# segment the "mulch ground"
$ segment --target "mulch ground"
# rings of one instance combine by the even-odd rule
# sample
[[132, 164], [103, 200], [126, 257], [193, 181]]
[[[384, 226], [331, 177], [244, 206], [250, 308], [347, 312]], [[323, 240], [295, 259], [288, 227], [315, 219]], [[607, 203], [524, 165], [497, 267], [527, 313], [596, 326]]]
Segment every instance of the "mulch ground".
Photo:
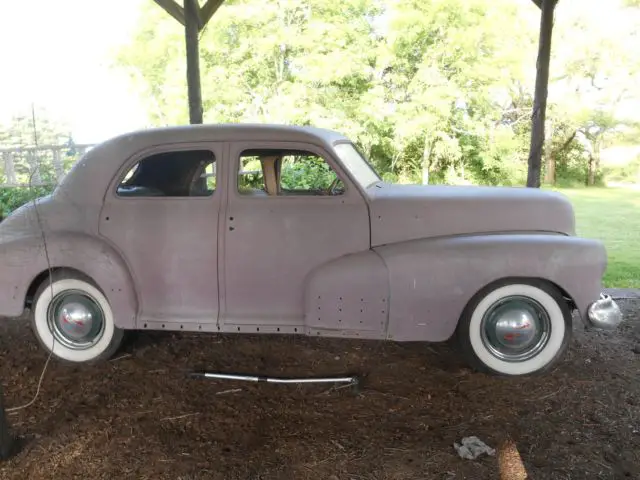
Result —
[[[293, 337], [231, 336], [155, 333], [137, 334], [110, 363], [80, 368], [50, 363], [36, 404], [8, 416], [22, 446], [19, 455], [0, 465], [1, 479], [267, 479], [499, 479], [497, 457], [484, 456], [472, 461], [458, 458], [452, 443], [473, 434], [494, 448], [510, 441], [517, 449], [531, 479], [640, 479], [640, 300], [621, 300], [627, 322], [615, 333], [585, 332], [579, 322], [574, 327], [574, 339], [569, 353], [557, 368], [543, 376], [520, 379], [499, 378], [469, 371], [450, 345], [399, 344]], [[34, 394], [46, 355], [38, 346], [25, 321], [0, 321], [0, 373], [8, 408], [28, 402]], [[201, 368], [278, 375], [330, 375], [351, 372], [367, 375], [359, 392], [322, 385], [277, 385], [190, 379], [185, 373]]]

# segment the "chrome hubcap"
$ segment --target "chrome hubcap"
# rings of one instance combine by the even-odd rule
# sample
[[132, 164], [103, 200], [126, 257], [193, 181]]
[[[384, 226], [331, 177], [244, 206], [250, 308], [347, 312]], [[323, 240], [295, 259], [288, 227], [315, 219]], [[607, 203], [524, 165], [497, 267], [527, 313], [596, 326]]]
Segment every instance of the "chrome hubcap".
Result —
[[90, 348], [100, 339], [104, 331], [104, 313], [96, 300], [85, 292], [79, 291], [65, 291], [55, 296], [49, 307], [47, 316], [49, 327], [56, 340], [67, 347], [78, 350]]
[[489, 308], [482, 319], [481, 328], [481, 335], [483, 343], [492, 354], [502, 360], [512, 362], [520, 362], [530, 359], [542, 351], [547, 344], [551, 330], [551, 322], [548, 314], [542, 305], [531, 298], [519, 296], [511, 296], [501, 299]]

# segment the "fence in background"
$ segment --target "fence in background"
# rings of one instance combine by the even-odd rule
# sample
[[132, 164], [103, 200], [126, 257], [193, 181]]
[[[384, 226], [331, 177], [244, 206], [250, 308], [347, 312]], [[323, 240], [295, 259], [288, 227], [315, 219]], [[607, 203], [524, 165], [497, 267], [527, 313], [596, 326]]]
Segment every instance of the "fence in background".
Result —
[[50, 185], [59, 183], [83, 154], [93, 146], [92, 144], [80, 144], [78, 145], [46, 145], [35, 147], [0, 148], [0, 187], [14, 187]]

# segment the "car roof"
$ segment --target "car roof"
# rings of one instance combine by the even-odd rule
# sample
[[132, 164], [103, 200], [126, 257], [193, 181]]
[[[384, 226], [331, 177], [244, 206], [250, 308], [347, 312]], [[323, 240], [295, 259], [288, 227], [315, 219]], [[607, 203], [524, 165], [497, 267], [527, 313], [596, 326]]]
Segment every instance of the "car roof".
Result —
[[277, 124], [231, 123], [227, 124], [210, 124], [157, 127], [122, 134], [107, 141], [109, 143], [140, 140], [146, 140], [151, 144], [161, 140], [163, 144], [175, 141], [223, 141], [254, 140], [261, 141], [274, 140], [299, 141], [320, 140], [330, 144], [340, 140], [348, 140], [345, 136], [335, 131], [318, 127]]
[[138, 152], [154, 146], [175, 143], [230, 141], [275, 141], [306, 142], [328, 147], [339, 141], [348, 141], [348, 138], [338, 132], [332, 130], [309, 126], [269, 124], [235, 124], [210, 124], [158, 127], [124, 133], [98, 144], [87, 152], [64, 178], [54, 195], [63, 196], [90, 203], [98, 203], [102, 201], [105, 190], [122, 163]]

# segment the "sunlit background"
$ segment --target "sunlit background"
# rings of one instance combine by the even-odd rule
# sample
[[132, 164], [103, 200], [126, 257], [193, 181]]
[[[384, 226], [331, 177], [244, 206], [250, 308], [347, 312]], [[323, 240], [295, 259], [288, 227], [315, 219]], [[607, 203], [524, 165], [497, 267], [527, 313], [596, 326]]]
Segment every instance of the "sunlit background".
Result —
[[[107, 2], [72, 0], [47, 1], [38, 0], [26, 2], [2, 2], [0, 11], [0, 122], [7, 122], [13, 115], [30, 113], [32, 102], [38, 111], [45, 110], [53, 117], [68, 124], [75, 140], [82, 143], [94, 143], [121, 132], [145, 126], [147, 122], [145, 111], [126, 74], [112, 67], [113, 53], [124, 43], [128, 41], [140, 19], [142, 0], [114, 0]], [[29, 19], [29, 27], [25, 29], [25, 19]]]
[[[7, 122], [13, 115], [29, 113], [32, 105], [68, 125], [75, 141], [89, 143], [100, 141], [118, 133], [158, 123], [158, 118], [149, 114], [150, 106], [143, 99], [132, 75], [117, 67], [116, 54], [133, 41], [134, 35], [159, 18], [166, 17], [166, 25], [158, 35], [166, 39], [168, 29], [180, 35], [182, 27], [163, 12], [150, 0], [113, 0], [105, 3], [79, 0], [34, 0], [27, 2], [2, 2], [0, 21], [0, 122]], [[564, 81], [558, 79], [558, 62], [564, 62], [572, 52], [579, 59], [592, 52], [592, 59], [599, 64], [598, 83], [611, 88], [606, 82], [626, 82], [625, 73], [634, 74], [636, 66], [622, 63], [625, 59], [638, 57], [640, 42], [638, 35], [640, 12], [625, 7], [621, 0], [561, 0], [557, 8], [550, 93], [550, 102], [561, 100], [570, 92], [576, 93], [576, 79]], [[517, 10], [517, 17], [526, 27], [531, 38], [536, 39], [539, 13], [530, 0], [513, 0]], [[618, 103], [616, 110], [620, 116], [637, 121], [640, 117], [640, 107], [635, 92], [627, 92], [626, 98]], [[535, 63], [535, 43], [522, 52], [523, 64], [529, 68], [528, 89], [533, 88]], [[602, 92], [587, 88], [589, 84], [582, 84], [581, 103], [601, 101]], [[253, 14], [258, 22], [262, 14], [254, 8], [247, 8], [242, 16], [243, 21]], [[186, 110], [186, 86], [182, 92], [172, 88], [171, 95], [182, 95]], [[168, 124], [186, 120], [183, 113], [181, 118], [168, 114]], [[618, 155], [629, 155], [629, 148], [617, 149]], [[384, 30], [385, 17], [376, 22]], [[203, 78], [203, 91], [207, 93], [207, 78]], [[183, 44], [178, 44], [175, 51], [183, 53]], [[224, 4], [219, 14], [233, 7]], [[216, 29], [215, 16], [208, 29]], [[506, 28], [505, 43], [512, 41]], [[498, 35], [503, 26], [496, 24]], [[30, 28], [24, 28], [27, 17]], [[182, 79], [181, 70], [176, 77]], [[159, 10], [150, 16], [149, 11]]]

